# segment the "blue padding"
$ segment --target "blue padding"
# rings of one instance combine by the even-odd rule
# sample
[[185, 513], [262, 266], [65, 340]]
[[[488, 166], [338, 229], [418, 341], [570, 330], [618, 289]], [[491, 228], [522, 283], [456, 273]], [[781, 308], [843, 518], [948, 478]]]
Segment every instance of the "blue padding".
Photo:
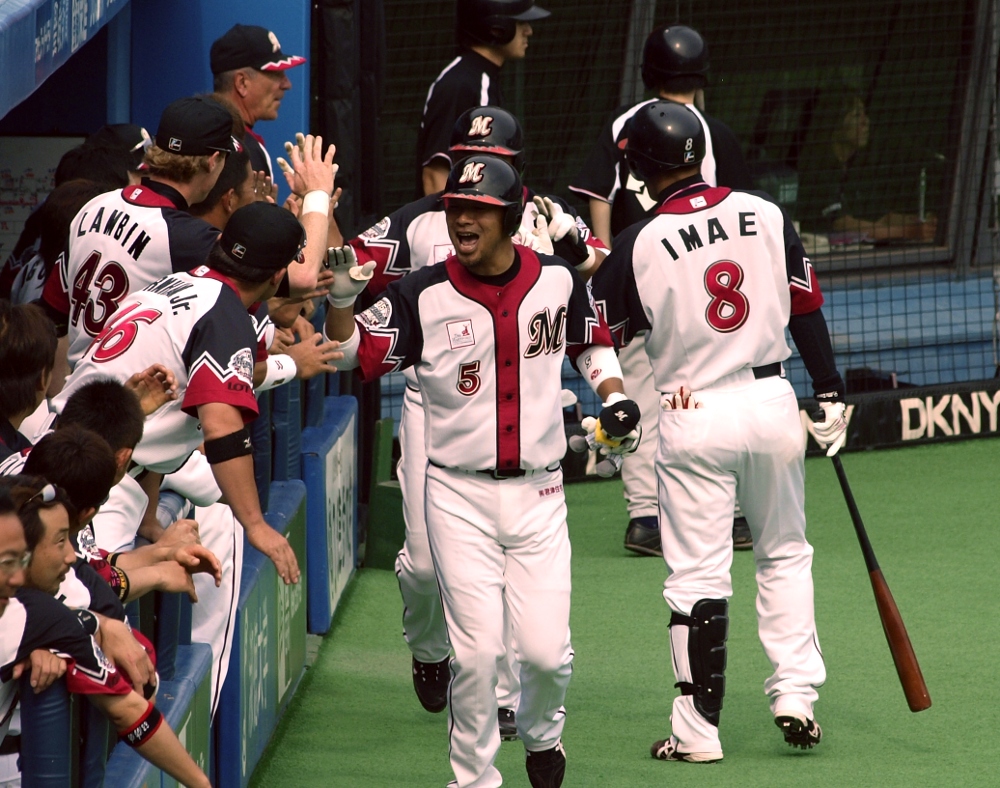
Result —
[[357, 440], [357, 401], [352, 397], [328, 397], [324, 404], [324, 417], [321, 426], [304, 430], [302, 438], [302, 476], [309, 490], [306, 513], [308, 544], [308, 626], [310, 632], [322, 634], [328, 631], [340, 596], [357, 563], [357, 476], [355, 447]]
[[273, 448], [272, 455], [273, 459], [272, 480], [283, 481], [297, 477], [299, 467], [298, 460], [301, 442], [301, 405], [299, 391], [300, 381], [295, 380], [271, 391], [272, 399]]
[[[302, 394], [303, 402], [303, 426], [308, 427], [317, 427], [322, 423], [323, 415], [323, 401], [326, 395], [328, 375], [320, 374], [304, 382]], [[314, 328], [317, 332], [322, 332], [325, 320], [326, 310], [326, 302], [322, 301], [316, 310], [311, 321]]]
[[70, 697], [64, 681], [60, 680], [46, 691], [36, 695], [30, 685], [30, 676], [26, 674], [20, 681], [21, 711], [21, 752], [22, 786], [26, 788], [66, 788], [70, 786], [74, 769], [74, 760], [71, 744], [73, 737]]
[[80, 788], [102, 788], [105, 783], [106, 764], [110, 743], [114, 741], [116, 736], [109, 721], [99, 709], [89, 702], [77, 703], [80, 708], [80, 721], [83, 744], [79, 784]]
[[268, 503], [268, 498], [272, 469], [271, 412], [271, 399], [270, 392], [263, 392], [257, 396], [259, 415], [250, 425], [251, 438], [253, 446], [254, 470], [254, 475], [262, 510], [266, 510]]
[[174, 679], [176, 653], [180, 638], [181, 616], [181, 597], [186, 595], [175, 593], [156, 593], [155, 598], [156, 619], [155, 636], [155, 645], [157, 660], [157, 671], [162, 681], [169, 681]]

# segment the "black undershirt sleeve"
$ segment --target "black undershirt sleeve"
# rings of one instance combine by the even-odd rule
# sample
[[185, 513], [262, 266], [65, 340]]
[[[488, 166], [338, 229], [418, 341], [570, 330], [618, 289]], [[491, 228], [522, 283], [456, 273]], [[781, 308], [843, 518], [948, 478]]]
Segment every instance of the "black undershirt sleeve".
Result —
[[811, 312], [791, 316], [788, 326], [793, 340], [812, 379], [814, 395], [827, 401], [843, 399], [846, 394], [846, 387], [837, 368], [827, 325], [821, 310], [817, 309]]

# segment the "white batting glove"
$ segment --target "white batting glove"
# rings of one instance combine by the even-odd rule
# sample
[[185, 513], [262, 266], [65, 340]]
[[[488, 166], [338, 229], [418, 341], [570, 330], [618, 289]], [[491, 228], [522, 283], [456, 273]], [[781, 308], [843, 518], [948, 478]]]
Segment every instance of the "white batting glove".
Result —
[[575, 243], [580, 234], [574, 218], [570, 215], [557, 203], [548, 197], [534, 196], [533, 201], [540, 216], [544, 216], [547, 222], [549, 236], [553, 242], [560, 241], [568, 235], [572, 236], [571, 240]]
[[819, 402], [823, 417], [823, 421], [815, 421], [813, 427], [814, 436], [821, 447], [827, 448], [826, 456], [831, 457], [837, 454], [846, 441], [847, 422], [845, 416], [846, 407], [844, 402]]
[[687, 387], [682, 385], [678, 391], [669, 396], [664, 398], [660, 405], [663, 410], [672, 410], [695, 409], [701, 408], [703, 404], [695, 400], [693, 393]]
[[328, 301], [334, 308], [348, 308], [352, 307], [357, 297], [365, 288], [372, 277], [376, 266], [374, 261], [370, 261], [358, 267], [356, 255], [352, 247], [348, 246], [328, 248], [328, 266], [335, 278], [329, 288]]
[[536, 217], [535, 224], [535, 228], [523, 238], [524, 245], [528, 246], [535, 251], [549, 255], [554, 255], [554, 249], [548, 228], [548, 224], [545, 216], [540, 213]]

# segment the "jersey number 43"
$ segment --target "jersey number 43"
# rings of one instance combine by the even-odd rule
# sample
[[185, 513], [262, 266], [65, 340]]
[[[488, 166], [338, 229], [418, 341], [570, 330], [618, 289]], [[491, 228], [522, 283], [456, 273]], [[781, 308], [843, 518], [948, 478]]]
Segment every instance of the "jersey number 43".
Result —
[[[72, 306], [71, 321], [74, 326], [78, 326], [82, 316], [84, 331], [94, 338], [99, 335], [108, 319], [117, 309], [120, 303], [129, 292], [129, 280], [125, 271], [117, 262], [109, 261], [98, 270], [102, 256], [100, 252], [94, 251], [86, 259], [76, 274], [72, 283], [71, 300]], [[95, 292], [90, 292], [93, 285]]]

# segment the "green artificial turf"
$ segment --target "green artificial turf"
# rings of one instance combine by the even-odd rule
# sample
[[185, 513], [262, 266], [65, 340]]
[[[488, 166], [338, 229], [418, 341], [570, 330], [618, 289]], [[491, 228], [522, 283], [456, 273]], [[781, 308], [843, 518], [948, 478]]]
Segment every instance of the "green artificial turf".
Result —
[[[815, 551], [816, 616], [828, 674], [816, 712], [825, 734], [820, 746], [809, 752], [789, 749], [771, 719], [761, 685], [771, 670], [756, 635], [752, 554], [735, 554], [726, 698], [720, 727], [726, 760], [714, 765], [657, 762], [649, 757], [650, 742], [667, 735], [670, 700], [675, 694], [669, 656], [666, 606], [659, 594], [666, 569], [658, 558], [632, 556], [621, 547], [626, 518], [619, 480], [567, 487], [573, 556], [573, 639], [576, 655], [564, 739], [569, 761], [565, 786], [787, 786], [817, 788], [824, 786], [994, 786], [1000, 784], [997, 659], [998, 549], [997, 493], [1000, 488], [1000, 440], [987, 440], [845, 455], [843, 461], [881, 566], [906, 623], [933, 700], [933, 708], [915, 715], [908, 710], [882, 633], [865, 567], [831, 462], [820, 458], [807, 461], [807, 530]], [[447, 716], [423, 712], [412, 691], [409, 653], [401, 637], [401, 603], [393, 573], [362, 569], [355, 580], [320, 651], [254, 776], [253, 786], [443, 787], [451, 777], [447, 756]], [[497, 762], [507, 786], [528, 787], [520, 742], [504, 743]]]

